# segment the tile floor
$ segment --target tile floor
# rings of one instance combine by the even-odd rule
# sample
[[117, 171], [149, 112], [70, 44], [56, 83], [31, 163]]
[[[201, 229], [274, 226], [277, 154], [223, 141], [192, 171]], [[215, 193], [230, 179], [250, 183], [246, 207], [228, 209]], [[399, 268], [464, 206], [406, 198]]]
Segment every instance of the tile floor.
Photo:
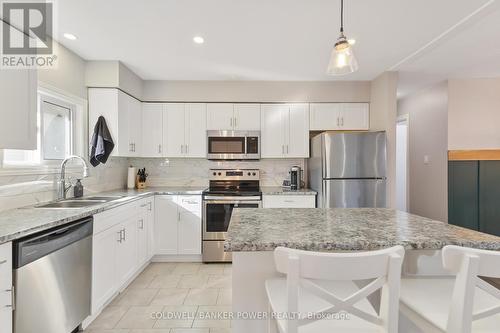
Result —
[[129, 285], [125, 291], [116, 297], [83, 333], [230, 333], [230, 319], [213, 319], [213, 317], [231, 311], [231, 264], [172, 263], [152, 263]]

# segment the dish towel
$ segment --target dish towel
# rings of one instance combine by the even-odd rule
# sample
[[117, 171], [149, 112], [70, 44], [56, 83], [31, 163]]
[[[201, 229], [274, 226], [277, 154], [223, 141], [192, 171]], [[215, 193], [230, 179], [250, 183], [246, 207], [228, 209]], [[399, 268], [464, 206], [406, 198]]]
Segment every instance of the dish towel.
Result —
[[115, 145], [112, 138], [108, 128], [104, 117], [100, 116], [97, 121], [94, 130], [91, 142], [90, 143], [91, 148], [90, 155], [90, 161], [91, 165], [95, 167], [101, 163], [105, 164]]

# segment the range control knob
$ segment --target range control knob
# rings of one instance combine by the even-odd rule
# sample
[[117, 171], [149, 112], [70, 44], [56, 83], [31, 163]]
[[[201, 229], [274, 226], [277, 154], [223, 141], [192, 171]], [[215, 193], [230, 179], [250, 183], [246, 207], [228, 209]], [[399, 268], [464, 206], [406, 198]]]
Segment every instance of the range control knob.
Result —
[[251, 174], [254, 176], [256, 176], [256, 173], [254, 172]]
[[218, 175], [221, 176], [221, 172], [218, 172]]
[[250, 176], [251, 174], [249, 171], [247, 175]]
[[213, 174], [215, 177], [217, 173], [215, 172], [213, 172]]

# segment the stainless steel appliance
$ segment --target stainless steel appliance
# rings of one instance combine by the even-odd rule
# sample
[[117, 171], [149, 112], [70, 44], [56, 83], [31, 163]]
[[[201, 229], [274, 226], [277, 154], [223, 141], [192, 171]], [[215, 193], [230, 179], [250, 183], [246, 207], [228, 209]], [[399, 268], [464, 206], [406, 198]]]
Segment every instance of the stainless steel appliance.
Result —
[[290, 189], [293, 190], [297, 190], [301, 188], [303, 183], [302, 178], [302, 169], [298, 166], [292, 166], [290, 170]]
[[386, 207], [386, 132], [325, 132], [311, 139], [311, 157], [308, 161], [308, 167], [309, 187], [318, 192], [317, 201], [317, 207], [322, 208], [345, 207]]
[[48, 332], [53, 333], [69, 333], [74, 331], [90, 313], [91, 301], [92, 235], [92, 218], [87, 218], [74, 223], [25, 237], [14, 242], [14, 286], [15, 290], [14, 333]]
[[202, 257], [204, 262], [231, 262], [231, 253], [224, 252], [224, 243], [229, 225], [233, 208], [261, 208], [262, 194], [260, 190], [260, 174], [258, 169], [211, 169], [209, 177], [209, 188], [203, 192], [203, 255]]
[[207, 135], [208, 151], [207, 158], [211, 160], [256, 160], [260, 159], [260, 131], [207, 131]]

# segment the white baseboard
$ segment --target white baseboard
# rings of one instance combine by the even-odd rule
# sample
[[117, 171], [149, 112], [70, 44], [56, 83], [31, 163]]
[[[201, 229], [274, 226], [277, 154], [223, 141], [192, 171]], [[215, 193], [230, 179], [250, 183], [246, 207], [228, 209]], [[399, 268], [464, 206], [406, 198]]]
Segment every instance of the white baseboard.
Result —
[[154, 255], [151, 261], [154, 262], [201, 262], [202, 260], [202, 256], [201, 254], [199, 255]]

